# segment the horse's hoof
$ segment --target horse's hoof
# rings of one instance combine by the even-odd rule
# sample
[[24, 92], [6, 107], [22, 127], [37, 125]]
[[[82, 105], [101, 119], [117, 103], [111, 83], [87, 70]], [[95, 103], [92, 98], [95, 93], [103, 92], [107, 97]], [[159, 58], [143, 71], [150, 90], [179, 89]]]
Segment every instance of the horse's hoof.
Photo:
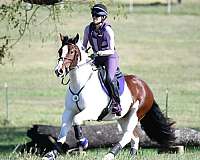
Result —
[[131, 148], [130, 150], [130, 154], [131, 154], [133, 158], [135, 158], [137, 154], [137, 150], [135, 148]]
[[53, 150], [45, 154], [43, 158], [41, 159], [44, 160], [56, 160], [56, 158], [58, 155], [58, 154], [57, 150]]
[[110, 153], [107, 154], [107, 156], [106, 154], [102, 160], [114, 160], [114, 154]]

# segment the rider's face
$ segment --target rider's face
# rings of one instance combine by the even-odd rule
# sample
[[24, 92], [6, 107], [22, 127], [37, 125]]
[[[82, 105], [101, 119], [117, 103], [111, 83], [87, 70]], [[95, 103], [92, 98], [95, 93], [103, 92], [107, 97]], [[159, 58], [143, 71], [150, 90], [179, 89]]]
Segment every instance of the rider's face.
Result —
[[92, 17], [94, 25], [95, 23], [96, 25], [101, 23], [102, 22], [102, 18], [103, 17], [99, 16], [94, 15], [96, 16], [93, 15]]

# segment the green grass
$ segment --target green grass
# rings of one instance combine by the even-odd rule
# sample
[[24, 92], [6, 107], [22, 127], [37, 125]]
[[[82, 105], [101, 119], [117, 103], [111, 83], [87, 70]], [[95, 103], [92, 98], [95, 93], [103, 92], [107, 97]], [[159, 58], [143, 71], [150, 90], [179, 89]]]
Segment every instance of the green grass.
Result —
[[[183, 5], [172, 5], [172, 14], [166, 14], [166, 6], [144, 6], [146, 5], [135, 6], [133, 12], [129, 13], [126, 5], [119, 8], [117, 3], [113, 4], [108, 3], [110, 10], [110, 15], [109, 20], [115, 32], [116, 47], [120, 57], [120, 65], [123, 72], [137, 75], [148, 83], [154, 94], [155, 98], [163, 111], [165, 110], [166, 89], [169, 88], [169, 103], [168, 116], [177, 122], [177, 127], [188, 127], [200, 129], [199, 121], [200, 121], [200, 63], [200, 2], [197, 0], [193, 0], [189, 2], [183, 0]], [[23, 143], [30, 140], [26, 136], [26, 130], [35, 123], [55, 125], [60, 125], [64, 102], [65, 92], [66, 88], [60, 84], [60, 80], [55, 77], [54, 70], [57, 58], [57, 51], [60, 45], [59, 38], [59, 33], [68, 34], [72, 36], [80, 32], [81, 38], [84, 27], [91, 20], [89, 8], [89, 4], [82, 4], [78, 7], [72, 4], [73, 13], [66, 9], [62, 11], [59, 23], [49, 19], [40, 24], [49, 13], [47, 9], [43, 7], [36, 16], [37, 20], [33, 27], [32, 25], [21, 42], [12, 49], [12, 53], [14, 57], [14, 64], [8, 63], [0, 67], [0, 153], [0, 159], [40, 159], [39, 157], [28, 155], [10, 154], [18, 143]], [[192, 159], [197, 160], [200, 155], [199, 148], [195, 149], [188, 149], [184, 155], [170, 155], [168, 154], [158, 155], [156, 150], [141, 149], [137, 159], [144, 159], [153, 160], [158, 158], [163, 160], [174, 159], [182, 159], [180, 160]], [[99, 150], [90, 150], [86, 157], [72, 157], [68, 155], [59, 159], [97, 159], [106, 153], [107, 149], [101, 149]], [[9, 121], [11, 122], [6, 126], [3, 125], [6, 117], [4, 82], [8, 83]], [[4, 35], [5, 31], [5, 22], [0, 22], [0, 35]], [[129, 156], [127, 150], [120, 154], [117, 159], [121, 160]], [[9, 31], [11, 35], [17, 35], [17, 32]], [[121, 15], [116, 16], [120, 11]], [[56, 24], [57, 30], [54, 29]]]
[[[158, 159], [171, 160], [186, 160], [190, 159], [194, 160], [198, 160], [200, 155], [199, 151], [199, 148], [189, 148], [191, 149], [187, 149], [183, 155], [179, 154], [158, 154], [156, 150], [154, 149], [144, 149], [140, 150], [136, 158], [134, 159], [139, 160], [154, 160], [160, 158]], [[58, 157], [58, 160], [67, 160], [65, 159], [72, 160], [101, 160], [101, 158], [110, 150], [106, 149], [89, 149], [86, 154], [76, 155], [72, 156], [72, 155], [67, 154], [64, 156], [62, 156]], [[34, 160], [38, 160], [42, 159], [40, 157], [29, 154], [22, 154], [22, 155], [13, 153], [15, 154], [6, 155], [6, 154], [3, 156], [4, 160], [8, 159], [9, 160], [17, 159], [20, 160], [29, 159]], [[128, 149], [124, 149], [123, 151], [119, 153], [119, 154], [116, 158], [116, 160], [130, 160], [131, 158], [130, 154], [129, 156], [129, 151]], [[0, 157], [1, 159], [1, 155]]]

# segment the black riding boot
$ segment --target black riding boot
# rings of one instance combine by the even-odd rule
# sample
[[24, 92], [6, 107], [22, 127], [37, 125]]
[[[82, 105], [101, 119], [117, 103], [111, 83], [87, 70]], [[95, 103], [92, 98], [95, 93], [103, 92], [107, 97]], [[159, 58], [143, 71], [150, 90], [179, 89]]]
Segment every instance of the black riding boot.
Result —
[[111, 96], [113, 100], [112, 107], [113, 105], [112, 112], [112, 113], [118, 115], [116, 116], [121, 116], [121, 112], [122, 110], [120, 103], [120, 97], [118, 88], [118, 84], [117, 80], [113, 79], [115, 80], [112, 80], [109, 84], [111, 92]]

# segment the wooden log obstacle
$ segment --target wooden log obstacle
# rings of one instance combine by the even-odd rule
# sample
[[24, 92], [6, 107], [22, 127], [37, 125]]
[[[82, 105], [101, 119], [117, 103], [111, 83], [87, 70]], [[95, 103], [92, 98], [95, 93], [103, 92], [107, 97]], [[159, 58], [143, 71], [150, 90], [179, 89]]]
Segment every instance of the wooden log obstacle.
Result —
[[[60, 127], [51, 126], [45, 125], [38, 125], [36, 124], [31, 128], [27, 131], [27, 135], [31, 140], [31, 141], [23, 145], [21, 149], [22, 152], [25, 151], [34, 153], [39, 154], [43, 154], [49, 151], [53, 148], [52, 137], [54, 141], [56, 141], [60, 130]], [[141, 137], [140, 138], [140, 147], [144, 148], [148, 148], [152, 147], [155, 148], [159, 148], [158, 153], [165, 153], [163, 152], [172, 153], [184, 153], [184, 146], [200, 146], [200, 132], [197, 131], [193, 129], [187, 128], [182, 128], [180, 129], [176, 129], [175, 132], [176, 137], [177, 137], [173, 145], [167, 148], [163, 148], [158, 144], [155, 142], [150, 140], [146, 134], [145, 134]], [[88, 138], [89, 142], [89, 148], [110, 147], [121, 139], [122, 135], [117, 126], [117, 124], [113, 123], [109, 124], [99, 125], [88, 125], [82, 126], [83, 132], [84, 135]], [[77, 142], [74, 135], [74, 131], [70, 130], [67, 137], [66, 143], [64, 144], [62, 149], [66, 152], [71, 149], [76, 148]]]

